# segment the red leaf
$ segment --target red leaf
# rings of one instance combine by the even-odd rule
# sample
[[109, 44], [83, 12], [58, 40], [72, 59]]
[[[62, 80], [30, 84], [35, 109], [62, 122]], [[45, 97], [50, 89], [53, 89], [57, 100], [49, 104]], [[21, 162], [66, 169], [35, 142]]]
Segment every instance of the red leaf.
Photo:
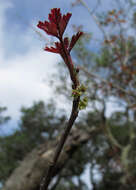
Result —
[[77, 41], [83, 33], [84, 32], [79, 32], [75, 35], [73, 35], [71, 40], [69, 48], [69, 52], [70, 52], [76, 43]]
[[45, 47], [45, 49], [43, 50], [48, 51], [54, 53], [59, 53], [60, 55], [62, 51], [62, 47], [60, 43], [59, 42], [55, 42], [55, 46], [57, 47]]
[[55, 24], [59, 23], [62, 16], [61, 17], [60, 9], [54, 8], [55, 9], [51, 9], [51, 13], [49, 14], [48, 18], [50, 22], [50, 23], [54, 23]]
[[56, 25], [54, 23], [50, 23], [46, 21], [44, 23], [40, 21], [39, 22], [37, 26], [38, 27], [43, 30], [49, 35], [55, 36], [58, 37], [58, 33]]
[[48, 48], [50, 47], [45, 47], [45, 49], [44, 50], [49, 52], [56, 53], [60, 53], [60, 51], [56, 48], [52, 47]]
[[60, 29], [60, 33], [62, 36], [64, 32], [68, 23], [70, 18], [72, 14], [71, 13], [67, 13], [67, 15], [63, 15], [63, 18], [62, 16], [59, 24]]

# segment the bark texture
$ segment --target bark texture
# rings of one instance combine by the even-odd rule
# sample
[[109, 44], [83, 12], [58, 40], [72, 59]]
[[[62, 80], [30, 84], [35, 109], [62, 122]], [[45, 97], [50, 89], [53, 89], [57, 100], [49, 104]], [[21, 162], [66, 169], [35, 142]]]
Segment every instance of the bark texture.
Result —
[[[11, 176], [10, 176], [2, 190], [36, 190], [38, 189], [41, 182], [42, 178], [46, 173], [50, 163], [51, 163], [56, 146], [59, 139], [57, 139], [57, 140], [45, 143], [36, 148], [24, 158], [24, 160], [20, 163], [19, 167], [15, 169]], [[88, 142], [92, 135], [93, 134], [98, 132], [98, 128], [97, 130], [92, 128], [88, 131], [85, 131], [77, 129], [73, 129], [70, 133], [63, 150], [57, 163], [55, 169], [53, 176], [55, 176], [64, 166], [72, 156], [73, 153], [83, 144]]]

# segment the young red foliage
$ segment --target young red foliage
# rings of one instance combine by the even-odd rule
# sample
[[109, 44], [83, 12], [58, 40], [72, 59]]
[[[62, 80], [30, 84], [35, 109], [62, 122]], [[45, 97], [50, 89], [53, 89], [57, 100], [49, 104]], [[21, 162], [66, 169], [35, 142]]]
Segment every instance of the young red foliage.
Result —
[[42, 22], [40, 20], [37, 26], [41, 29], [45, 31], [48, 35], [51, 35], [56, 37], [60, 39], [61, 38], [62, 38], [64, 32], [71, 16], [72, 15], [71, 13], [67, 13], [67, 14], [62, 16], [60, 12], [60, 9], [54, 8], [55, 9], [51, 9], [51, 12], [48, 17], [49, 21], [48, 23], [48, 21]]
[[64, 50], [65, 48], [65, 52], [69, 54], [72, 49], [76, 43], [77, 41], [83, 33], [84, 32], [78, 32], [75, 36], [74, 34], [69, 44], [69, 38], [64, 38], [63, 40], [63, 35], [70, 18], [72, 14], [71, 13], [67, 13], [67, 14], [62, 16], [60, 9], [54, 8], [55, 9], [51, 9], [51, 12], [48, 17], [49, 21], [50, 22], [46, 21], [42, 22], [40, 20], [37, 26], [39, 28], [43, 30], [49, 35], [51, 35], [56, 37], [61, 41], [59, 42], [55, 42], [55, 47], [45, 47], [45, 49], [43, 50], [48, 51], [54, 53], [59, 53], [63, 58], [64, 56]]

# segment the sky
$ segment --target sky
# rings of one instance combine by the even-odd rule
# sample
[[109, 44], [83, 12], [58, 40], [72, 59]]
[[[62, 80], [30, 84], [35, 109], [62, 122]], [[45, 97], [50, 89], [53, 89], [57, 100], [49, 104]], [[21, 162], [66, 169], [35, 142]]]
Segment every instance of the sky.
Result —
[[[20, 111], [21, 106], [30, 106], [33, 101], [42, 100], [47, 102], [49, 98], [53, 97], [53, 91], [51, 87], [49, 87], [48, 81], [51, 77], [52, 73], [55, 72], [55, 65], [61, 60], [60, 56], [47, 52], [43, 51], [45, 44], [45, 40], [39, 36], [35, 30], [39, 31], [36, 26], [39, 20], [43, 21], [47, 18], [51, 8], [57, 7], [61, 8], [63, 13], [72, 12], [71, 20], [68, 28], [67, 33], [71, 33], [71, 25], [75, 23], [78, 26], [84, 24], [86, 32], [89, 27], [87, 23], [86, 17], [88, 14], [86, 10], [82, 8], [82, 11], [79, 13], [82, 15], [78, 20], [76, 16], [81, 7], [71, 7], [71, 1], [67, 1], [59, 0], [52, 1], [40, 0], [39, 1], [27, 0], [0, 0], [0, 93], [0, 105], [8, 108], [7, 114], [12, 117], [12, 125], [19, 119]], [[47, 38], [49, 37], [41, 31], [40, 32]]]
[[[15, 125], [15, 128], [19, 119], [21, 106], [31, 106], [33, 101], [44, 100], [42, 101], [48, 102], [48, 100], [54, 96], [52, 87], [50, 87], [48, 82], [52, 75], [56, 69], [56, 64], [61, 61], [60, 55], [58, 55], [43, 51], [44, 46], [48, 42], [44, 38], [49, 39], [47, 35], [43, 32], [39, 30], [36, 26], [39, 20], [43, 21], [48, 18], [48, 15], [51, 9], [56, 7], [61, 9], [62, 13], [65, 14], [69, 12], [73, 13], [66, 31], [67, 34], [72, 35], [72, 25], [75, 24], [78, 26], [83, 25], [84, 32], [90, 32], [94, 34], [94, 38], [101, 38], [101, 33], [95, 22], [93, 20], [86, 9], [82, 6], [78, 6], [72, 7], [71, 4], [75, 0], [50, 0], [52, 1], [42, 0], [35, 1], [33, 0], [0, 0], [0, 93], [0, 105], [8, 108], [7, 114], [11, 116], [10, 126], [8, 127]], [[109, 0], [104, 0], [105, 3], [98, 7], [98, 12], [100, 8], [102, 9], [110, 9], [111, 3], [109, 3]], [[96, 5], [96, 1], [85, 0], [85, 1], [92, 10]], [[39, 31], [44, 37], [39, 36], [39, 34], [35, 31]], [[97, 47], [94, 43], [92, 49], [96, 49]], [[65, 104], [60, 104], [64, 109]]]

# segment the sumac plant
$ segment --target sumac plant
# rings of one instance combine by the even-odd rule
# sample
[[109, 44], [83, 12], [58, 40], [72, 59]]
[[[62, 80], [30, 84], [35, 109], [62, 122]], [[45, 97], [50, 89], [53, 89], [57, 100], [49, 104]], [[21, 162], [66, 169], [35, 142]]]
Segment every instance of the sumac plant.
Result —
[[78, 77], [79, 72], [79, 68], [77, 67], [73, 64], [70, 52], [75, 45], [77, 41], [83, 34], [84, 33], [80, 31], [76, 33], [76, 34], [72, 36], [71, 40], [67, 37], [63, 37], [65, 30], [70, 19], [72, 15], [71, 13], [67, 13], [66, 15], [62, 15], [59, 8], [53, 8], [52, 10], [51, 8], [51, 12], [48, 17], [49, 21], [45, 21], [43, 22], [39, 21], [37, 27], [41, 29], [47, 34], [57, 38], [59, 40], [58, 41], [54, 43], [54, 47], [45, 47], [44, 50], [50, 52], [60, 54], [65, 64], [69, 71], [70, 76], [72, 83], [72, 92], [73, 102], [71, 114], [66, 126], [64, 132], [61, 137], [57, 147], [54, 153], [54, 155], [52, 160], [50, 160], [50, 165], [48, 171], [46, 175], [43, 179], [41, 185], [41, 190], [47, 190], [50, 182], [53, 176], [54, 169], [57, 161], [61, 152], [65, 142], [73, 125], [75, 121], [78, 116], [79, 110], [85, 108], [87, 104], [87, 98], [84, 94], [86, 90], [86, 87], [82, 84], [80, 84]]

